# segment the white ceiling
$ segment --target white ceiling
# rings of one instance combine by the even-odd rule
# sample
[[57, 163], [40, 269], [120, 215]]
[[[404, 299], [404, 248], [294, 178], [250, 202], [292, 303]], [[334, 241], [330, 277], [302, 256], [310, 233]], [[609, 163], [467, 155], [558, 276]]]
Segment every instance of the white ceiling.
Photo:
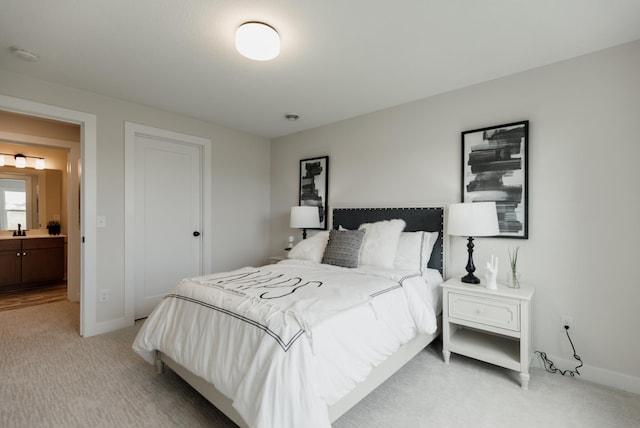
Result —
[[[281, 136], [441, 93], [631, 41], [640, 39], [640, 0], [271, 0], [1, 0], [0, 5], [0, 68], [46, 80], [183, 114], [269, 138]], [[265, 21], [277, 29], [282, 41], [281, 55], [271, 62], [255, 62], [242, 57], [234, 50], [234, 30], [243, 22], [252, 20]], [[18, 46], [39, 54], [39, 62], [24, 62], [11, 54], [10, 46]], [[296, 113], [302, 117], [295, 123], [285, 120], [284, 113]]]

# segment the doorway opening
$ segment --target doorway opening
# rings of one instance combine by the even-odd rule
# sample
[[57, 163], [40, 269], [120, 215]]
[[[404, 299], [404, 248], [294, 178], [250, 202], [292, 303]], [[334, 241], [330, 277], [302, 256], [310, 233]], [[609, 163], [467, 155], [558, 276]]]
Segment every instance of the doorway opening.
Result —
[[[67, 202], [68, 224], [74, 226], [67, 229], [67, 250], [68, 258], [67, 269], [68, 287], [75, 286], [75, 298], [80, 301], [80, 320], [79, 333], [83, 336], [91, 336], [109, 330], [107, 325], [101, 332], [101, 325], [95, 320], [96, 308], [96, 233], [95, 228], [96, 206], [96, 148], [97, 144], [96, 117], [91, 114], [7, 96], [0, 95], [0, 112], [70, 125], [79, 126], [80, 136], [79, 143], [66, 148], [59, 140], [36, 135], [29, 136], [26, 142], [41, 147], [54, 146], [68, 150], [67, 170], [69, 174], [66, 188], [68, 193]], [[0, 130], [0, 138], [16, 141], [24, 141], [15, 130], [7, 131]]]
[[[1, 110], [0, 115], [0, 240], [0, 246], [4, 249], [3, 266], [5, 274], [0, 276], [0, 310], [10, 310], [63, 300], [80, 302], [79, 253], [74, 251], [74, 257], [68, 257], [68, 230], [74, 228], [79, 229], [79, 202], [70, 184], [78, 181], [78, 157], [81, 141], [80, 125], [25, 115]], [[24, 234], [21, 251], [15, 252], [8, 249], [18, 246], [15, 237]], [[26, 164], [21, 167], [17, 161], [19, 155], [25, 156]]]

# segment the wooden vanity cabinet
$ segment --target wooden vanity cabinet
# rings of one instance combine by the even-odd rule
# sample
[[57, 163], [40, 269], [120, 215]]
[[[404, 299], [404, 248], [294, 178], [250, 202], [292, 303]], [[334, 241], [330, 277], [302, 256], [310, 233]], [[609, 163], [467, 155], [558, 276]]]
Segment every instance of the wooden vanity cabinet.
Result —
[[58, 237], [56, 238], [33, 238], [23, 239], [17, 238], [5, 240], [0, 240], [0, 290], [17, 289], [23, 288], [33, 285], [64, 280], [64, 238]]
[[22, 265], [21, 269], [22, 277], [22, 283], [46, 282], [51, 281], [61, 281], [64, 277], [64, 238], [44, 238], [40, 239], [35, 238], [22, 240]]
[[21, 240], [0, 240], [0, 286], [19, 284], [21, 281]]

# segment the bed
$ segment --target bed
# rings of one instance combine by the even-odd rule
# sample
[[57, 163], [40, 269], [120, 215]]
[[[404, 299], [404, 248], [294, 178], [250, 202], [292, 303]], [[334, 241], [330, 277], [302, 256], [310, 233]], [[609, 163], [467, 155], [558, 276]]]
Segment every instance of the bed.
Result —
[[[299, 426], [326, 428], [412, 358], [439, 335], [441, 326], [439, 285], [444, 274], [444, 207], [415, 208], [342, 208], [333, 210], [333, 231], [318, 233], [291, 251], [313, 256], [289, 259], [274, 265], [244, 268], [234, 271], [183, 280], [146, 320], [133, 345], [134, 350], [161, 371], [166, 364], [240, 427]], [[342, 239], [362, 239], [358, 264], [368, 255], [370, 264], [344, 267], [343, 253]], [[415, 248], [420, 238], [419, 260], [399, 257], [408, 248]], [[393, 268], [389, 268], [389, 244], [382, 249], [376, 247], [382, 242], [395, 242]], [[323, 233], [327, 235], [321, 264], [317, 259], [317, 243], [323, 240]], [[387, 241], [391, 224], [396, 232], [400, 221], [403, 227], [395, 241]]]

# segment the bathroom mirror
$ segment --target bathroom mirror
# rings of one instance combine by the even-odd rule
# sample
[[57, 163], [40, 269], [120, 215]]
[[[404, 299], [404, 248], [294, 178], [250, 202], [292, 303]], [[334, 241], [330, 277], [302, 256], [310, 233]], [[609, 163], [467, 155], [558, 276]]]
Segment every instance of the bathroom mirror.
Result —
[[16, 230], [19, 222], [23, 229], [44, 229], [49, 220], [60, 220], [61, 212], [62, 170], [49, 170], [21, 169], [6, 166], [0, 168], [0, 230]]

